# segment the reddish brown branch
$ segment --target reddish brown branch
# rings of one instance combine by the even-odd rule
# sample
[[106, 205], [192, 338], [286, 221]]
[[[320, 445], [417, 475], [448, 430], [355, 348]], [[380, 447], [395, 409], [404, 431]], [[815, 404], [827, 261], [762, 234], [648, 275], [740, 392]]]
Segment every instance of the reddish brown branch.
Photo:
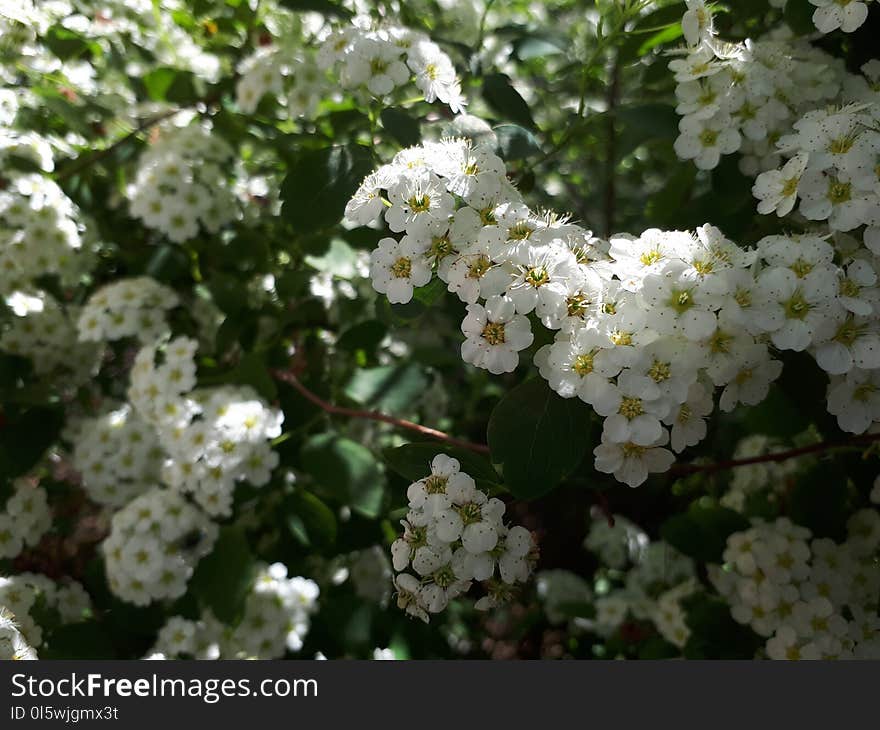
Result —
[[471, 442], [454, 437], [442, 431], [428, 427], [403, 419], [398, 418], [376, 411], [372, 411], [351, 409], [335, 405], [324, 400], [304, 386], [294, 374], [288, 371], [280, 370], [273, 370], [272, 374], [275, 378], [292, 386], [304, 397], [327, 413], [352, 418], [372, 420], [387, 423], [396, 427], [412, 431], [428, 437], [443, 441], [455, 446], [481, 453], [489, 454], [489, 447], [484, 444]]
[[862, 443], [880, 442], [880, 434], [861, 434], [844, 441], [825, 441], [805, 446], [758, 456], [704, 464], [690, 463], [674, 464], [669, 473], [676, 474], [710, 473], [758, 463], [780, 462], [800, 456], [823, 452]]

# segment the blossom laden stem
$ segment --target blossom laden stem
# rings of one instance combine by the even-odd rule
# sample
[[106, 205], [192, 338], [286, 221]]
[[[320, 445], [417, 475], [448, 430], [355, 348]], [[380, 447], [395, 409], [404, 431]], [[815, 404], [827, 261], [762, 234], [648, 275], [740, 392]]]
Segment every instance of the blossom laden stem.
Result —
[[867, 444], [880, 442], [880, 433], [857, 435], [843, 441], [825, 441], [796, 448], [753, 457], [702, 464], [696, 463], [679, 463], [672, 466], [670, 472], [677, 475], [699, 473], [711, 473], [759, 463], [781, 462], [800, 456], [824, 452], [836, 449], [850, 447], [857, 444]]
[[474, 452], [488, 454], [490, 448], [485, 444], [472, 442], [454, 437], [442, 431], [376, 411], [351, 409], [335, 405], [324, 400], [310, 390], [291, 372], [277, 369], [272, 371], [272, 375], [278, 380], [292, 386], [304, 397], [327, 413], [346, 417], [384, 422], [399, 428], [412, 431]]

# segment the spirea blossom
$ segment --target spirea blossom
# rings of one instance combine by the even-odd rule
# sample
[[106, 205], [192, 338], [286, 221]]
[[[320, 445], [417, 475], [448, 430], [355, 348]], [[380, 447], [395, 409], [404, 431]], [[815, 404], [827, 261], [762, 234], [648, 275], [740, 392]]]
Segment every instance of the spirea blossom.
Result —
[[193, 339], [177, 337], [161, 347], [155, 344], [143, 347], [135, 358], [128, 395], [137, 413], [153, 426], [160, 445], [166, 456], [162, 469], [162, 480], [173, 488], [190, 494], [205, 511], [214, 516], [228, 515], [231, 511], [233, 493], [236, 482], [245, 481], [257, 487], [267, 484], [280, 459], [269, 442], [280, 435], [283, 413], [270, 407], [250, 387], [224, 386], [196, 390], [196, 366], [193, 358], [198, 346]]
[[0, 512], [0, 558], [13, 559], [25, 548], [35, 546], [52, 525], [52, 518], [45, 489], [31, 483], [29, 479], [23, 478], [16, 481]]
[[155, 487], [130, 502], [113, 515], [110, 534], [101, 545], [105, 560], [108, 583], [113, 593], [124, 600], [137, 605], [145, 605], [158, 600], [179, 598], [185, 593], [188, 581], [200, 559], [211, 552], [217, 536], [217, 527], [204, 513], [176, 491]]
[[225, 169], [233, 155], [231, 147], [217, 135], [212, 135], [209, 129], [194, 123], [184, 127], [164, 127], [158, 139], [140, 158], [136, 179], [129, 187], [127, 193], [131, 203], [131, 214], [142, 220], [147, 227], [156, 229], [176, 243], [183, 243], [197, 236], [201, 226], [211, 234], [236, 217], [236, 202], [232, 187], [228, 184]]
[[148, 276], [116, 280], [93, 293], [81, 310], [77, 323], [80, 341], [111, 341], [127, 337], [136, 337], [142, 342], [151, 342], [167, 334], [168, 326], [166, 319], [167, 312], [179, 304], [178, 294]]
[[848, 522], [849, 537], [844, 543], [838, 543], [826, 538], [812, 538], [809, 530], [794, 524], [784, 517], [771, 522], [757, 522], [751, 529], [733, 534], [728, 538], [723, 567], [713, 566], [710, 576], [717, 589], [730, 603], [733, 618], [767, 639], [765, 649], [769, 659], [828, 659], [876, 656], [876, 607], [880, 591], [880, 578], [872, 561], [880, 541], [880, 514], [874, 509], [867, 509], [855, 513]]
[[462, 469], [458, 460], [439, 453], [431, 462], [431, 474], [408, 487], [409, 511], [402, 522], [405, 533], [391, 545], [393, 567], [397, 574], [394, 578], [398, 607], [428, 623], [429, 614], [442, 612], [451, 600], [466, 593], [474, 581], [481, 583], [486, 593], [476, 604], [477, 609], [487, 610], [509, 599], [517, 584], [527, 581], [537, 558], [537, 547], [531, 534], [524, 527], [504, 525], [505, 504], [497, 498], [489, 498]]

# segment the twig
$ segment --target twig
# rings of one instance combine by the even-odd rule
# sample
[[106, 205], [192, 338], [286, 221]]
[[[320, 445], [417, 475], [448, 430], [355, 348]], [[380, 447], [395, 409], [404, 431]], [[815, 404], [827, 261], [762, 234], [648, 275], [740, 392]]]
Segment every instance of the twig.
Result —
[[672, 474], [711, 473], [748, 465], [762, 463], [780, 462], [803, 455], [819, 453], [860, 443], [880, 442], [880, 433], [857, 435], [845, 441], [826, 441], [792, 449], [758, 456], [703, 464], [687, 463], [674, 464], [670, 470]]
[[376, 411], [371, 411], [351, 409], [335, 405], [324, 400], [304, 386], [294, 374], [288, 371], [275, 369], [270, 372], [275, 378], [292, 386], [308, 400], [326, 412], [332, 414], [352, 418], [371, 420], [387, 423], [396, 427], [416, 432], [422, 435], [443, 441], [456, 446], [480, 453], [489, 454], [489, 447], [484, 444], [476, 443], [456, 438], [442, 431]]
[[612, 62], [611, 79], [607, 94], [606, 126], [607, 140], [606, 152], [607, 156], [606, 167], [606, 183], [604, 201], [604, 215], [605, 233], [607, 237], [611, 236], [614, 230], [617, 198], [616, 193], [616, 178], [617, 156], [616, 114], [618, 102], [620, 81], [620, 64], [616, 53]]
[[141, 133], [178, 113], [183, 107], [176, 107], [143, 121], [127, 134], [110, 145], [89, 155], [77, 157], [68, 165], [60, 170], [56, 176], [55, 180], [63, 180], [90, 166], [113, 153], [117, 149]]

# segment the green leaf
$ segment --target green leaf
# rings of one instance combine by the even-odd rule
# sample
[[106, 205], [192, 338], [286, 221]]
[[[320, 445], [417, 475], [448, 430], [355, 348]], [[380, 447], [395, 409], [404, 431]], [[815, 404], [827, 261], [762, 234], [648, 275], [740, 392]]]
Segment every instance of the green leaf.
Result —
[[374, 352], [386, 335], [388, 330], [385, 324], [377, 320], [366, 320], [343, 330], [336, 343], [337, 347], [343, 350], [352, 351], [362, 350], [370, 354]]
[[536, 126], [527, 103], [513, 86], [509, 77], [503, 74], [497, 73], [487, 76], [483, 80], [482, 93], [485, 100], [493, 110], [503, 118], [523, 126], [534, 129]]
[[45, 639], [45, 645], [39, 649], [39, 659], [52, 659], [101, 660], [112, 659], [116, 657], [115, 650], [108, 633], [102, 625], [95, 620], [62, 625], [51, 631]]
[[211, 609], [215, 616], [223, 622], [233, 624], [239, 619], [244, 608], [246, 598], [252, 587], [256, 572], [256, 564], [243, 529], [237, 526], [223, 526], [221, 530], [213, 551], [199, 562], [190, 582], [190, 589], [205, 607]]
[[372, 152], [367, 148], [357, 145], [329, 147], [301, 152], [290, 166], [280, 190], [282, 204], [282, 217], [294, 227], [298, 233], [311, 233], [334, 224], [341, 220], [345, 206], [364, 178], [373, 168]]
[[720, 598], [702, 593], [683, 599], [682, 604], [687, 613], [686, 622], [692, 633], [682, 651], [686, 659], [752, 659], [764, 641], [747, 626], [740, 625], [732, 618], [729, 605]]
[[393, 414], [407, 414], [413, 412], [413, 404], [423, 395], [429, 384], [428, 378], [420, 364], [413, 362], [404, 364], [357, 370], [344, 388], [345, 395], [359, 404]]
[[488, 424], [488, 441], [493, 463], [502, 465], [504, 481], [514, 495], [520, 498], [536, 497], [551, 491], [581, 463], [588, 445], [589, 410], [579, 399], [563, 399], [549, 389], [544, 380], [536, 378], [521, 384], [509, 392], [494, 408]]
[[352, 440], [329, 433], [313, 436], [304, 443], [300, 452], [302, 467], [323, 490], [365, 517], [374, 518], [380, 514], [385, 488], [386, 480], [379, 465], [370, 451]]
[[799, 477], [789, 497], [787, 514], [796, 523], [810, 529], [814, 537], [822, 538], [827, 537], [841, 542], [846, 539], [847, 531], [846, 526], [847, 518], [851, 511], [848, 504], [847, 476], [852, 470], [843, 467], [837, 460], [821, 463], [807, 473]]
[[200, 97], [196, 85], [196, 77], [192, 72], [168, 67], [162, 67], [152, 70], [141, 78], [150, 99], [154, 101], [167, 101], [180, 104], [190, 104]]
[[337, 531], [337, 522], [334, 512], [321, 500], [310, 492], [298, 491], [286, 498], [284, 507], [287, 525], [292, 534], [306, 546], [313, 546], [322, 548], [331, 546], [336, 541]]
[[403, 147], [415, 146], [421, 142], [421, 132], [419, 122], [403, 110], [392, 108], [384, 108], [380, 114], [381, 123], [391, 137]]
[[383, 457], [390, 468], [412, 483], [429, 475], [431, 462], [436, 455], [443, 454], [459, 460], [462, 470], [476, 480], [498, 483], [500, 478], [488, 459], [474, 452], [439, 442], [420, 442], [387, 449], [383, 453]]
[[748, 529], [751, 525], [747, 518], [735, 511], [718, 505], [708, 498], [703, 498], [692, 504], [686, 513], [675, 515], [667, 520], [660, 528], [660, 534], [663, 539], [684, 554], [700, 561], [717, 563], [721, 561], [728, 537], [733, 533]]
[[90, 60], [93, 55], [101, 54], [100, 44], [92, 42], [75, 32], [62, 26], [52, 26], [46, 32], [42, 40], [55, 56], [65, 62], [73, 59], [82, 60]]
[[328, 0], [279, 0], [279, 4], [293, 11], [308, 12], [316, 12], [321, 14], [347, 18], [352, 17], [352, 12], [346, 8]]
[[0, 431], [0, 478], [12, 479], [22, 475], [33, 467], [56, 440], [64, 422], [63, 413], [58, 409], [47, 407], [35, 407], [16, 417], [7, 416], [8, 420]]
[[256, 352], [244, 354], [240, 360], [231, 379], [233, 383], [252, 386], [262, 398], [268, 401], [274, 401], [277, 396], [277, 385], [267, 369], [264, 355]]
[[541, 149], [537, 139], [530, 131], [518, 125], [512, 124], [503, 124], [495, 127], [494, 131], [498, 140], [498, 150], [502, 158], [507, 161], [521, 160], [541, 154]]
[[812, 20], [813, 15], [816, 10], [815, 6], [807, 2], [788, 2], [785, 4], [783, 16], [786, 23], [796, 35], [810, 35], [816, 32], [815, 26]]

